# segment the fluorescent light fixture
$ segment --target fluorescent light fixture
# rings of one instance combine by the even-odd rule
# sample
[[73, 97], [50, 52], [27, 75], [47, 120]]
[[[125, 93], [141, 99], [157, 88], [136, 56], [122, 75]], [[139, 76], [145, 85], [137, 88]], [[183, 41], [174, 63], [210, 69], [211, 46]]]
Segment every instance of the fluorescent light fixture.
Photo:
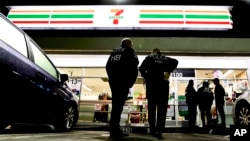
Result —
[[226, 71], [223, 75], [223, 78], [227, 78], [230, 74], [234, 72], [234, 70], [230, 70]]
[[87, 86], [83, 84], [82, 87], [84, 89], [90, 92], [92, 92], [92, 89], [88, 88]]

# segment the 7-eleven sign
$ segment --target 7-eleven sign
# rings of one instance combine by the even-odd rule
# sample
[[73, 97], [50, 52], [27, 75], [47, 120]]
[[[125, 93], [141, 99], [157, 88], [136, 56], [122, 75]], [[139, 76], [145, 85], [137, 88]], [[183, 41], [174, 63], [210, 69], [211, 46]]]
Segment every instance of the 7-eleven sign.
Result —
[[123, 17], [123, 16], [120, 15], [124, 12], [124, 9], [111, 9], [111, 13], [113, 13], [113, 15], [108, 17], [110, 18], [108, 19], [112, 19], [113, 20], [113, 24], [119, 24], [119, 20], [124, 18]]

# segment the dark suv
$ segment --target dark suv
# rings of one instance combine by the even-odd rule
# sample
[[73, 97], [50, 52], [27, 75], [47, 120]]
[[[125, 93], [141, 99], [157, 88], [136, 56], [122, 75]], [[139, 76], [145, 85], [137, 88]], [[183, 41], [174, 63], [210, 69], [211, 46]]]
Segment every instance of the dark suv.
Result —
[[53, 125], [57, 129], [69, 130], [76, 125], [78, 119], [79, 113], [78, 97], [69, 89], [65, 82], [69, 79], [67, 74], [61, 74], [43, 51], [26, 33], [16, 26], [3, 15], [0, 12], [0, 129], [4, 129], [5, 127], [14, 123], [25, 124], [44, 124]]

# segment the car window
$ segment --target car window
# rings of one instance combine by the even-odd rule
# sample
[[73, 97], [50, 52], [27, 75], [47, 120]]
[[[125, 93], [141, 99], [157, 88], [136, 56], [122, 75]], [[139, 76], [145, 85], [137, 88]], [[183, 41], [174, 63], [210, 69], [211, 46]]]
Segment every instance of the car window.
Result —
[[0, 39], [7, 44], [12, 47], [25, 56], [28, 57], [27, 53], [27, 49], [25, 37], [23, 33], [18, 30], [14, 25], [13, 27], [11, 23], [10, 25], [9, 22], [2, 18], [2, 16], [0, 16], [1, 17], [0, 19]]
[[31, 41], [30, 44], [31, 48], [33, 52], [34, 60], [35, 64], [36, 64], [46, 71], [57, 79], [58, 78], [57, 75], [57, 71], [53, 64], [49, 61], [49, 60], [37, 46]]

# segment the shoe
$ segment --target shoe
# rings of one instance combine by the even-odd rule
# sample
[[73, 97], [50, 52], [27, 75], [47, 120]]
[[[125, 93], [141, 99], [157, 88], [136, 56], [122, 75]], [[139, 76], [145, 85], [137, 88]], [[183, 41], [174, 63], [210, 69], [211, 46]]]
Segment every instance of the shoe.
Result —
[[122, 131], [117, 131], [113, 132], [110, 132], [110, 138], [120, 138], [124, 137], [129, 136], [129, 134]]
[[164, 138], [163, 139], [162, 133], [157, 132], [156, 135], [156, 136], [159, 140], [163, 140]]
[[192, 126], [188, 128], [188, 132], [196, 132], [200, 130], [200, 127], [196, 126]]
[[154, 137], [158, 137], [157, 136], [156, 132], [149, 132], [150, 135]]
[[152, 136], [156, 137], [156, 132], [155, 127], [150, 127], [148, 131], [149, 131], [148, 134]]

